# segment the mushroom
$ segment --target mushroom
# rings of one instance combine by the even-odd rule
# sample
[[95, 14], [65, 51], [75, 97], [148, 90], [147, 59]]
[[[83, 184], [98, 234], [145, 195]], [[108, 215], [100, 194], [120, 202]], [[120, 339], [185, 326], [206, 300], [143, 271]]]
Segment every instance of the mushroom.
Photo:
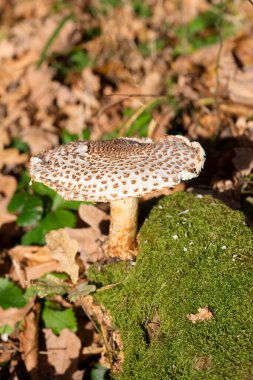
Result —
[[109, 256], [127, 259], [137, 254], [136, 236], [137, 230], [138, 197], [156, 190], [173, 187], [183, 180], [187, 180], [198, 176], [204, 162], [205, 153], [198, 142], [190, 142], [187, 138], [180, 136], [167, 136], [156, 142], [150, 139], [122, 138], [106, 141], [76, 141], [36, 155], [31, 158], [30, 167], [31, 179], [44, 184], [53, 189], [65, 199], [70, 200], [102, 202], [110, 202], [111, 212], [111, 218], [109, 237]]

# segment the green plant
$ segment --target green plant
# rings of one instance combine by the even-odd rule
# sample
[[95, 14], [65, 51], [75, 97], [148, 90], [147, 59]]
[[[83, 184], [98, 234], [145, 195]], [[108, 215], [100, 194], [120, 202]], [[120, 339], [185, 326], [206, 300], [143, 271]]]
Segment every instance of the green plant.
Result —
[[[123, 339], [124, 357], [123, 372], [113, 376], [118, 379], [158, 380], [173, 379], [195, 380], [246, 379], [253, 376], [252, 368], [253, 316], [251, 302], [253, 291], [253, 277], [252, 273], [253, 259], [253, 232], [246, 224], [242, 213], [232, 210], [224, 204], [209, 196], [203, 197], [188, 193], [178, 193], [161, 200], [151, 213], [141, 229], [139, 236], [140, 250], [135, 267], [126, 269], [121, 264], [110, 264], [101, 269], [91, 268], [87, 276], [96, 284], [102, 286], [121, 281], [119, 286], [94, 294], [95, 300], [111, 311], [114, 325], [119, 329]], [[207, 305], [210, 310], [213, 318], [193, 323], [189, 316]]]
[[63, 17], [53, 32], [50, 37], [47, 41], [40, 55], [40, 57], [36, 64], [36, 67], [39, 69], [44, 61], [46, 60], [48, 52], [51, 47], [61, 31], [67, 22], [74, 18], [72, 13], [69, 14]]
[[0, 307], [1, 307], [5, 310], [11, 307], [21, 308], [25, 306], [27, 304], [27, 300], [23, 293], [23, 291], [13, 282], [5, 278], [0, 278]]
[[90, 58], [87, 52], [86, 52], [82, 49], [78, 47], [66, 53], [54, 53], [50, 59], [50, 65], [56, 69], [58, 73], [64, 77], [68, 75], [71, 71], [79, 73], [86, 67], [92, 66], [94, 64], [94, 60]]
[[30, 227], [23, 235], [20, 242], [25, 245], [36, 244], [45, 244], [45, 235], [48, 231], [65, 227], [75, 227], [77, 218], [75, 213], [82, 202], [72, 201], [67, 201], [63, 199], [54, 191], [40, 183], [33, 183], [31, 187], [29, 185], [30, 179], [28, 174], [25, 170], [21, 176], [18, 186], [18, 189], [10, 201], [8, 207], [9, 212], [12, 212], [18, 214], [17, 222], [20, 227]]
[[219, 42], [220, 38], [225, 38], [230, 35], [234, 33], [235, 29], [233, 23], [225, 19], [224, 14], [224, 6], [214, 7], [210, 10], [202, 13], [197, 16], [191, 21], [187, 24], [179, 26], [176, 30], [176, 36], [178, 40], [173, 53], [175, 57], [182, 54], [190, 53], [204, 46], [207, 46]]
[[72, 309], [65, 309], [63, 310], [61, 306], [56, 303], [54, 303], [50, 301], [45, 301], [45, 302], [42, 313], [42, 319], [44, 324], [46, 328], [50, 328], [57, 335], [65, 328], [67, 328], [72, 331], [75, 332], [77, 331], [77, 323], [74, 312]]

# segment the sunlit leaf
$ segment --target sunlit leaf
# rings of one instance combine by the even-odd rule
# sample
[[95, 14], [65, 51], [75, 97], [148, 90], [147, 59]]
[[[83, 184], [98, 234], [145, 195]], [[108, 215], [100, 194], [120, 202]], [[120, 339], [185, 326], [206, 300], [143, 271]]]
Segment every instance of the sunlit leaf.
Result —
[[43, 203], [40, 197], [27, 193], [23, 192], [19, 192], [14, 195], [11, 200], [8, 206], [8, 209], [10, 212], [19, 213], [17, 220], [17, 224], [20, 226], [26, 226], [34, 224], [36, 221], [40, 220], [43, 212]]
[[27, 302], [24, 296], [22, 291], [16, 284], [9, 280], [5, 278], [0, 278], [0, 305], [3, 309], [7, 309], [11, 307], [20, 308], [21, 308], [25, 306]]
[[44, 323], [46, 328], [50, 328], [55, 334], [59, 334], [63, 329], [67, 328], [74, 332], [78, 331], [77, 330], [77, 323], [75, 315], [72, 309], [61, 310], [57, 310], [53, 309], [51, 304], [46, 303], [44, 308], [42, 312], [42, 319]]

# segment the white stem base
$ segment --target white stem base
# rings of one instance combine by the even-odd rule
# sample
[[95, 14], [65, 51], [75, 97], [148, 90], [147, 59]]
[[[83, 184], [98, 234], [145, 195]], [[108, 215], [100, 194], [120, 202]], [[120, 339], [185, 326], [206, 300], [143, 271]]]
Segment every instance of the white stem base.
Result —
[[117, 257], [123, 260], [130, 259], [137, 255], [137, 249], [136, 236], [137, 232], [138, 204], [138, 198], [130, 197], [125, 199], [112, 201], [110, 203], [111, 208], [110, 223], [109, 246], [109, 255], [112, 257]]

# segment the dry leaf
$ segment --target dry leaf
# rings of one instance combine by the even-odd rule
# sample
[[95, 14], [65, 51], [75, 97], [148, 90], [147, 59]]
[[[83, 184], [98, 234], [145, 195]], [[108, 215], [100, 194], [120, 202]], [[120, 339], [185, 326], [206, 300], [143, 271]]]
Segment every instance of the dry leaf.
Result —
[[253, 39], [251, 35], [244, 34], [232, 40], [229, 40], [223, 45], [222, 50], [218, 53], [219, 57], [218, 74], [217, 71], [217, 55], [215, 56], [209, 53], [206, 55], [212, 58], [212, 62], [207, 69], [207, 72], [204, 77], [205, 82], [212, 94], [215, 94], [217, 90], [217, 74], [219, 81], [219, 90], [222, 97], [226, 99], [229, 98], [234, 104], [238, 103], [243, 105], [252, 106], [253, 104], [253, 92], [252, 88], [253, 82], [253, 62], [252, 55]]
[[78, 242], [78, 252], [80, 252], [80, 258], [85, 265], [91, 263], [98, 261], [104, 257], [103, 250], [103, 244], [108, 236], [103, 235], [99, 235], [91, 228], [87, 228], [77, 229], [65, 228], [71, 238]]
[[190, 22], [193, 19], [200, 13], [204, 12], [208, 10], [210, 6], [207, 1], [203, 0], [182, 0], [182, 5], [181, 3], [182, 11], [182, 24], [186, 24]]
[[71, 239], [67, 232], [63, 228], [58, 230], [54, 230], [47, 233], [45, 237], [49, 251], [50, 255], [56, 260], [60, 262], [63, 270], [69, 275], [73, 283], [77, 283], [78, 277], [79, 268], [75, 261], [75, 257], [77, 253], [78, 249], [78, 244], [76, 240]]
[[72, 375], [70, 378], [70, 373], [76, 376], [78, 371], [77, 368], [78, 361], [81, 348], [81, 344], [80, 340], [77, 335], [68, 329], [63, 329], [58, 337], [49, 329], [44, 329], [45, 341], [46, 342], [47, 356], [49, 364], [54, 368], [55, 372], [54, 376], [57, 375], [61, 375], [61, 380], [69, 380], [73, 378]]
[[41, 65], [43, 66], [38, 71], [35, 66], [30, 66], [27, 71], [23, 79], [28, 87], [29, 89], [29, 101], [35, 104], [40, 108], [46, 108], [50, 106], [55, 96], [56, 88], [56, 82], [53, 82], [52, 79], [54, 71], [45, 65]]
[[28, 159], [28, 155], [26, 154], [19, 153], [19, 151], [15, 148], [9, 148], [0, 151], [0, 169], [1, 169], [5, 166], [7, 166], [9, 169], [12, 168], [17, 165], [25, 163]]
[[[6, 130], [2, 128], [0, 130], [0, 150], [4, 149], [4, 146], [8, 145], [10, 142], [10, 138]], [[1, 47], [0, 50], [1, 52]]]
[[44, 246], [28, 246], [18, 245], [8, 251], [8, 253], [12, 258], [25, 264], [31, 266], [52, 261], [52, 258], [49, 253], [48, 247]]
[[38, 340], [39, 334], [38, 325], [39, 321], [40, 305], [36, 304], [33, 309], [26, 315], [23, 321], [22, 327], [22, 331], [21, 331], [19, 336], [20, 342], [20, 347], [25, 366], [28, 372], [33, 371], [33, 375], [36, 379], [36, 376], [33, 370], [38, 371]]
[[145, 327], [146, 327], [147, 332], [150, 342], [157, 338], [159, 335], [160, 331], [160, 327], [161, 321], [159, 316], [156, 312], [152, 318], [152, 320], [148, 321]]
[[35, 154], [45, 150], [47, 150], [58, 145], [59, 138], [53, 128], [52, 127], [49, 131], [45, 128], [38, 128], [32, 127], [23, 131], [20, 135], [23, 141], [28, 145], [30, 149], [32, 154]]
[[213, 318], [213, 314], [209, 308], [207, 307], [209, 306], [206, 306], [202, 308], [199, 308], [197, 313], [195, 314], [188, 314], [187, 317], [191, 322], [195, 324], [196, 322], [203, 321], [207, 321], [212, 319]]
[[102, 234], [100, 230], [99, 225], [101, 222], [109, 220], [109, 215], [105, 213], [105, 212], [94, 206], [93, 205], [81, 204], [80, 208], [79, 209], [79, 215], [83, 221], [92, 227], [94, 231], [98, 234]]
[[210, 354], [206, 355], [208, 356], [197, 357], [195, 358], [194, 363], [194, 369], [197, 370], [207, 370], [211, 368], [212, 366], [212, 355]]
[[[11, 198], [15, 192], [17, 186], [17, 182], [15, 178], [11, 176], [5, 176], [0, 174], [0, 222], [0, 226], [6, 223], [10, 223], [16, 220], [17, 216], [8, 212], [7, 207]], [[1, 195], [4, 195], [2, 199]]]
[[45, 274], [51, 272], [62, 272], [63, 270], [61, 263], [60, 263], [55, 260], [52, 260], [41, 264], [25, 267], [24, 271], [25, 271], [26, 280], [28, 283], [33, 280], [39, 278]]
[[30, 282], [32, 280], [37, 279], [42, 276], [46, 273], [54, 271], [59, 272], [63, 271], [61, 264], [57, 261], [52, 259], [52, 257], [49, 253], [49, 250], [47, 246], [16, 246], [8, 251], [8, 254], [12, 257], [14, 267], [16, 272], [17, 278], [12, 274], [13, 280], [20, 279], [21, 276], [17, 273], [18, 267], [14, 263], [21, 263], [25, 276], [26, 282]]
[[13, 344], [12, 346], [11, 342], [6, 342], [2, 345], [0, 345], [0, 366], [4, 366], [5, 364], [11, 360], [11, 358], [15, 352], [15, 349], [13, 349]]
[[22, 308], [19, 309], [11, 307], [5, 310], [0, 307], [0, 326], [2, 326], [6, 324], [12, 327], [14, 327], [16, 323], [24, 319], [25, 316], [29, 311], [33, 305], [34, 301], [33, 298], [27, 305]]

